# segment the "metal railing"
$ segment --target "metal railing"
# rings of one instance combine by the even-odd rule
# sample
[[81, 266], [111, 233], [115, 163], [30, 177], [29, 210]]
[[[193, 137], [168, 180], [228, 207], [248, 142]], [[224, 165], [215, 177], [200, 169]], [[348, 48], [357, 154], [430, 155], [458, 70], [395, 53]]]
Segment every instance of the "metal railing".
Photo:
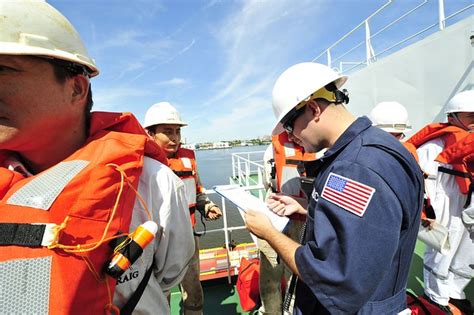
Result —
[[[474, 7], [473, 3], [445, 17], [445, 11], [444, 0], [438, 0], [438, 21], [384, 49], [376, 54], [372, 44], [374, 38], [414, 13], [427, 4], [430, 0], [425, 0], [419, 3], [414, 7], [383, 27], [372, 35], [370, 29], [370, 25], [371, 19], [378, 15], [383, 11], [393, 4], [394, 0], [389, 0], [373, 13], [366, 18], [366, 19], [327, 48], [314, 58], [312, 62], [319, 61], [324, 55], [326, 58], [326, 64], [331, 68], [335, 62], [339, 61], [339, 72], [343, 72], [347, 73], [359, 67], [368, 65], [377, 61], [378, 57], [411, 40], [437, 26], [441, 32], [446, 26], [446, 21]], [[364, 26], [365, 38], [354, 46], [344, 52], [336, 58], [333, 58], [332, 51], [349, 37]], [[342, 59], [359, 48], [365, 44], [365, 60], [361, 61], [347, 61]], [[353, 65], [348, 69], [344, 69], [344, 65]]]
[[[229, 254], [230, 250], [229, 243], [230, 245], [230, 239], [229, 234], [234, 231], [241, 230], [246, 230], [245, 225], [229, 227], [228, 222], [227, 209], [225, 199], [224, 197], [220, 197], [220, 205], [218, 205], [222, 211], [223, 228], [219, 228], [215, 229], [207, 230], [206, 233], [224, 233], [225, 245], [227, 256], [226, 254], [227, 262], [227, 273], [228, 283], [231, 284], [231, 273], [232, 267]], [[245, 190], [262, 190], [264, 189], [263, 185], [255, 185], [251, 186], [244, 187]], [[209, 195], [217, 193], [213, 190], [210, 190], [206, 189], [205, 193]]]
[[[262, 159], [264, 151], [256, 151], [250, 152], [236, 153], [232, 154], [232, 179], [246, 190], [257, 194], [260, 199], [264, 199], [265, 189], [263, 183], [264, 168]], [[231, 284], [231, 273], [232, 267], [229, 254], [230, 250], [229, 246], [230, 242], [230, 233], [237, 230], [244, 230], [246, 229], [245, 225], [229, 227], [228, 223], [227, 208], [224, 196], [220, 198], [220, 203], [218, 205], [222, 211], [223, 228], [207, 230], [206, 233], [224, 233], [227, 263], [227, 273], [228, 283]], [[214, 190], [206, 188], [205, 193], [209, 195], [216, 194]]]
[[[242, 186], [245, 187], [253, 186], [254, 185], [263, 186], [264, 171], [263, 158], [264, 151], [253, 151], [255, 152], [250, 152], [232, 153], [232, 180]], [[258, 190], [258, 198], [264, 198], [262, 190]]]

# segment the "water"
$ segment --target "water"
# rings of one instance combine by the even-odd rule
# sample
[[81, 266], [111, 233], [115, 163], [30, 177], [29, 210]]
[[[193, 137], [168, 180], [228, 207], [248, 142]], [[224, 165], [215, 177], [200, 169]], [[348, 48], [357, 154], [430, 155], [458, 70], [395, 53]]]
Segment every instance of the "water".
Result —
[[[232, 175], [232, 154], [242, 152], [264, 151], [267, 146], [250, 146], [246, 147], [235, 147], [227, 149], [207, 150], [199, 150], [195, 151], [199, 175], [202, 183], [205, 188], [209, 189], [216, 185], [229, 184], [229, 179]], [[206, 248], [219, 247], [225, 244], [223, 231], [214, 233], [208, 233], [200, 238], [200, 246], [202, 249]], [[227, 216], [228, 226], [242, 226], [244, 223], [237, 209], [227, 201], [226, 205], [227, 209]], [[252, 241], [249, 234], [246, 230], [236, 230], [229, 236], [229, 240], [233, 239], [237, 243], [248, 242]], [[223, 218], [216, 221], [204, 221], [208, 230], [215, 229], [223, 227]], [[218, 205], [221, 206], [221, 197], [213, 193], [209, 198]], [[196, 226], [197, 231], [204, 231], [200, 221], [200, 215], [196, 214], [198, 222]]]

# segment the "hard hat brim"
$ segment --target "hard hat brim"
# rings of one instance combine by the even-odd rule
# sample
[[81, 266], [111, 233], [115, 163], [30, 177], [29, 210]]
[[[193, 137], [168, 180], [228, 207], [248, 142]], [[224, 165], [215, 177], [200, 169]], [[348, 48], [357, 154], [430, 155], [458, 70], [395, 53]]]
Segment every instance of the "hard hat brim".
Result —
[[31, 47], [24, 45], [14, 43], [10, 43], [0, 42], [0, 55], [32, 56], [42, 56], [64, 60], [68, 61], [82, 65], [86, 67], [90, 70], [90, 77], [96, 77], [99, 73], [99, 69], [86, 57], [78, 55], [74, 55], [64, 51], [57, 50], [53, 53], [51, 50], [39, 47]]
[[174, 125], [178, 125], [182, 127], [184, 127], [188, 125], [188, 124], [181, 121], [168, 121], [166, 122], [155, 123], [149, 124], [145, 124], [144, 123], [143, 128], [146, 128], [158, 125]]
[[276, 126], [274, 128], [272, 132], [272, 135], [278, 135], [282, 133], [284, 131], [285, 131], [282, 124], [279, 121]]

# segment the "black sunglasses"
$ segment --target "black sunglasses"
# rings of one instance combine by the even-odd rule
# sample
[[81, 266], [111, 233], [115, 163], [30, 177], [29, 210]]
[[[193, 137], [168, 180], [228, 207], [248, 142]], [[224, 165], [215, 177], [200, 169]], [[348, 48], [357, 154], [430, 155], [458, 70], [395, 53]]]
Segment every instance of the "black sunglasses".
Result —
[[303, 114], [305, 107], [306, 103], [304, 105], [298, 108], [296, 107], [291, 110], [281, 121], [282, 124], [284, 129], [288, 134], [292, 134], [294, 130], [294, 124], [296, 120], [299, 116]]

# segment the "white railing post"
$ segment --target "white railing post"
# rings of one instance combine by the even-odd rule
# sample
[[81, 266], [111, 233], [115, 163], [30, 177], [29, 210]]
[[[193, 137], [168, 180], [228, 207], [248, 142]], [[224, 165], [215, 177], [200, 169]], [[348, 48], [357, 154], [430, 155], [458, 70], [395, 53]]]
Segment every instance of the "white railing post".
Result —
[[245, 178], [246, 186], [249, 186], [250, 184], [249, 180], [250, 178], [250, 164], [248, 158], [247, 161], [245, 163]]
[[[257, 169], [258, 178], [258, 182], [257, 185], [263, 185], [263, 176], [262, 171], [263, 173], [262, 169], [258, 168], [260, 169]], [[260, 188], [258, 191], [259, 199], [263, 200], [263, 196], [262, 191]]]
[[222, 210], [223, 216], [224, 233], [225, 239], [225, 246], [226, 250], [228, 278], [228, 283], [231, 284], [231, 271], [230, 273], [231, 264], [229, 254], [229, 244], [228, 227], [227, 220], [226, 207], [225, 198], [221, 197]]
[[242, 175], [241, 164], [240, 155], [238, 158], [238, 181], [241, 186], [242, 183]]
[[365, 22], [365, 31], [366, 51], [366, 64], [368, 65], [374, 61], [374, 56], [375, 54], [373, 48], [371, 44], [371, 39], [369, 23], [369, 19], [366, 19]]
[[440, 30], [444, 30], [445, 28], [445, 15], [444, 4], [444, 0], [440, 0], [438, 1], [439, 13], [439, 28]]
[[237, 178], [235, 176], [235, 157], [233, 153], [232, 156], [232, 175], [233, 179]]

